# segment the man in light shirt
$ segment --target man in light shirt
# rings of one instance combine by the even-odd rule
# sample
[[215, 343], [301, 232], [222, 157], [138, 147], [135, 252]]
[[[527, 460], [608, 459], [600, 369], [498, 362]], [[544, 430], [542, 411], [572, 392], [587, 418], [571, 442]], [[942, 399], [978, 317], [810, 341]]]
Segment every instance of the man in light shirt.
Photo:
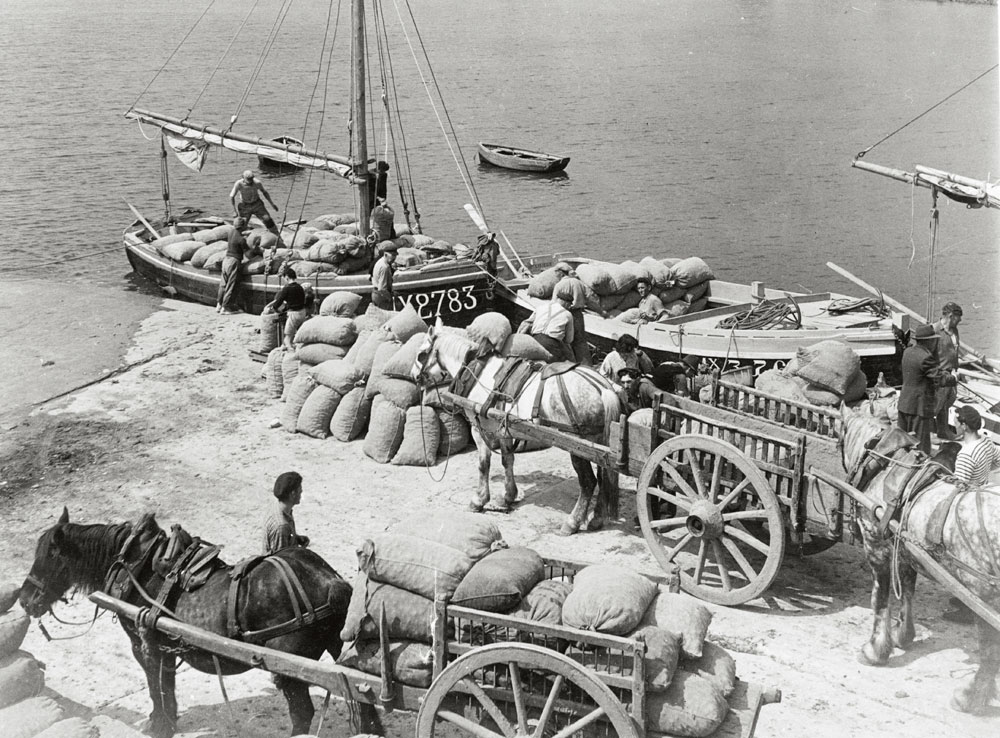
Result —
[[572, 346], [574, 337], [573, 315], [568, 310], [573, 298], [572, 290], [561, 283], [558, 284], [551, 300], [539, 306], [528, 323], [528, 331], [552, 356], [554, 361], [574, 361], [574, 355]]
[[394, 310], [393, 276], [395, 269], [396, 248], [390, 243], [394, 248], [384, 247], [382, 255], [376, 262], [371, 275], [372, 287], [372, 304], [379, 308], [386, 310]]

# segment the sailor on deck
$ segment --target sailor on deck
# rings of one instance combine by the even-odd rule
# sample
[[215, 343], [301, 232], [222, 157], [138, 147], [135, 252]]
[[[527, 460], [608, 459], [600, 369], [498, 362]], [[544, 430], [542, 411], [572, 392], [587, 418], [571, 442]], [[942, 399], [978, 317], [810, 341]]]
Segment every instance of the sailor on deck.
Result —
[[552, 361], [574, 361], [573, 347], [574, 331], [573, 317], [569, 310], [573, 297], [572, 289], [561, 281], [556, 287], [552, 299], [536, 308], [533, 316], [522, 324], [522, 329], [527, 325], [527, 332], [539, 342], [552, 356]]
[[386, 310], [394, 310], [395, 306], [393, 280], [397, 247], [391, 242], [384, 242], [383, 252], [374, 265], [371, 276], [372, 288], [372, 304], [379, 308]]
[[[262, 183], [257, 180], [252, 170], [245, 170], [241, 178], [236, 181], [230, 193], [230, 197], [235, 215], [249, 220], [252, 215], [257, 215], [268, 229], [280, 237], [277, 227], [261, 198], [265, 198], [277, 212], [277, 207]], [[236, 202], [239, 195], [240, 201]]]

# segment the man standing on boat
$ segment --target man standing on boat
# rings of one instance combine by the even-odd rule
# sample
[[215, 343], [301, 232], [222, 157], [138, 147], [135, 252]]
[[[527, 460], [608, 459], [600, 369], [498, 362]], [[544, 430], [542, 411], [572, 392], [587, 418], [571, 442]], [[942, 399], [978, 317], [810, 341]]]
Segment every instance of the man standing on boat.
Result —
[[218, 313], [229, 315], [243, 312], [234, 305], [244, 256], [249, 248], [242, 231], [246, 224], [246, 219], [242, 217], [236, 217], [233, 223], [233, 228], [228, 238], [226, 255], [222, 263], [221, 274], [218, 292], [216, 309]]
[[372, 290], [372, 304], [379, 308], [386, 310], [394, 310], [395, 302], [394, 298], [393, 279], [397, 246], [391, 242], [384, 242], [381, 258], [376, 261], [371, 274]]
[[[264, 224], [267, 229], [280, 237], [277, 227], [261, 198], [265, 199], [277, 213], [278, 208], [265, 188], [256, 178], [252, 170], [245, 170], [241, 178], [236, 181], [230, 193], [230, 197], [235, 215], [249, 220], [252, 215], [257, 215]], [[240, 201], [236, 202], [239, 195]]]
[[957, 381], [955, 376], [940, 369], [935, 347], [939, 340], [932, 325], [921, 325], [912, 330], [910, 345], [903, 351], [901, 368], [903, 383], [898, 402], [898, 426], [903, 430], [917, 437], [920, 450], [931, 456], [931, 429], [934, 423], [935, 411], [935, 390], [939, 387], [955, 386]]
[[[962, 320], [963, 311], [960, 305], [949, 301], [942, 307], [941, 318], [934, 326], [937, 337], [937, 355], [939, 368], [943, 371], [953, 373], [957, 372], [959, 364], [960, 340], [958, 326]], [[957, 397], [957, 391], [955, 386], [937, 387], [935, 395], [935, 433], [941, 441], [954, 440], [948, 422], [949, 412]]]

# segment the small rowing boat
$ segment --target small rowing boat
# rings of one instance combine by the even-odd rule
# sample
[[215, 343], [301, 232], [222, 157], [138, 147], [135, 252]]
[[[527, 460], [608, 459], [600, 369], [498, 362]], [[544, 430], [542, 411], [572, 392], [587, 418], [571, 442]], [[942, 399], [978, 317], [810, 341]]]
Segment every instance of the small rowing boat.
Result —
[[556, 172], [564, 170], [570, 161], [570, 157], [562, 157], [541, 152], [505, 146], [498, 144], [479, 142], [478, 149], [480, 160], [499, 167], [515, 170], [531, 172]]
[[[303, 168], [299, 165], [281, 158], [277, 158], [272, 154], [262, 151], [258, 155], [258, 161], [261, 168], [272, 171], [285, 172], [296, 171]], [[287, 135], [280, 135], [266, 143], [276, 143], [294, 149], [295, 147], [304, 148], [303, 142], [295, 137]]]

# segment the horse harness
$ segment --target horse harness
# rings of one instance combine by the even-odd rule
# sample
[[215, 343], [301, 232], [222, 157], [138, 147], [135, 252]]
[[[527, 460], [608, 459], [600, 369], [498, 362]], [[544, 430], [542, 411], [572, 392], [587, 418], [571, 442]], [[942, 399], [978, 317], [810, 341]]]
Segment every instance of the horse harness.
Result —
[[[291, 633], [320, 621], [334, 614], [328, 602], [314, 608], [301, 582], [287, 561], [276, 556], [251, 556], [230, 567], [219, 558], [220, 547], [191, 536], [178, 525], [174, 526], [169, 537], [161, 528], [135, 561], [130, 564], [126, 557], [144, 529], [137, 522], [123, 544], [106, 576], [104, 590], [119, 599], [126, 600], [134, 591], [151, 606], [142, 613], [140, 627], [153, 627], [161, 613], [180, 620], [171, 609], [173, 594], [181, 592], [193, 592], [207, 583], [213, 572], [228, 567], [230, 582], [227, 609], [227, 638], [258, 644]], [[291, 620], [259, 630], [248, 631], [240, 624], [238, 609], [242, 586], [248, 574], [261, 563], [269, 563], [278, 570], [295, 613]], [[145, 589], [138, 578], [147, 567], [165, 580], [154, 599]]]

